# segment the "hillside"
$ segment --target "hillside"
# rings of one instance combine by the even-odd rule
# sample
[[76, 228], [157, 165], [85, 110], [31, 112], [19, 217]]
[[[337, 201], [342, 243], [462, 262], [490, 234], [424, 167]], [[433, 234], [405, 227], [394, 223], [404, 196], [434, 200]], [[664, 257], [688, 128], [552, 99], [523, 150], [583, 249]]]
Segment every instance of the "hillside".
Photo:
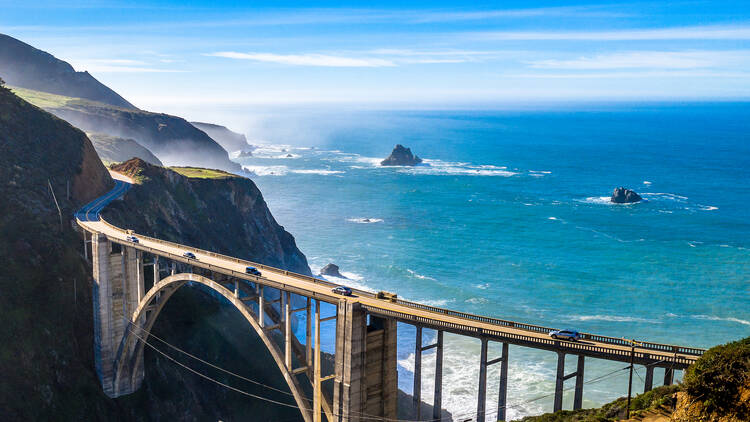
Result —
[[135, 109], [135, 107], [115, 92], [101, 83], [87, 72], [76, 72], [71, 65], [45, 52], [4, 34], [0, 34], [0, 76], [10, 85], [72, 97], [83, 98], [104, 103], [122, 108]]
[[232, 171], [240, 171], [242, 166], [231, 161], [226, 151], [210, 137], [180, 117], [134, 109], [122, 108], [99, 102], [13, 87], [15, 93], [26, 100], [67, 121], [73, 125], [87, 132], [100, 133], [119, 138], [132, 139], [150, 151], [162, 162], [168, 165], [190, 165], [222, 169]]
[[209, 123], [197, 122], [191, 122], [192, 125], [208, 134], [213, 139], [229, 152], [242, 151], [248, 150], [249, 146], [245, 135], [234, 132], [223, 126]]
[[[135, 186], [126, 196], [125, 200], [111, 205], [104, 215], [110, 222], [147, 234], [157, 230], [156, 234], [163, 239], [200, 247], [304, 274], [311, 274], [305, 257], [298, 249], [293, 237], [275, 221], [256, 185], [249, 179], [224, 173], [227, 177], [187, 177], [169, 169], [151, 165], [138, 158], [111, 167], [116, 171], [133, 177], [143, 183]], [[130, 210], [138, 209], [143, 218]]]
[[163, 166], [162, 162], [146, 148], [142, 146], [132, 139], [120, 138], [102, 134], [90, 133], [88, 136], [102, 161], [106, 163], [123, 162], [135, 157], [140, 158], [154, 165]]

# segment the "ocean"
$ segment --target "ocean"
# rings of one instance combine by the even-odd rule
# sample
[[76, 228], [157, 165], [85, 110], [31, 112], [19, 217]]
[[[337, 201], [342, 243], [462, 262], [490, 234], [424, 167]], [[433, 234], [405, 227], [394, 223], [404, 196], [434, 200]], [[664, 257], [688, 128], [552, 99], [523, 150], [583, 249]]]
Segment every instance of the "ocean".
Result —
[[[401, 297], [427, 304], [506, 319], [652, 341], [706, 347], [750, 336], [750, 104], [739, 103], [655, 104], [596, 104], [515, 111], [431, 111], [299, 110], [253, 117], [247, 127], [249, 142], [258, 146], [252, 158], [239, 159], [261, 190], [277, 221], [293, 234], [315, 273], [329, 261], [339, 265], [347, 280], [333, 280], [353, 287], [396, 292]], [[508, 400], [508, 419], [552, 411], [556, 354], [511, 346]], [[443, 406], [456, 416], [472, 417], [475, 411], [479, 366], [479, 341], [446, 334]], [[628, 377], [623, 364], [587, 359], [583, 406], [595, 407], [626, 394]], [[412, 392], [414, 328], [401, 324], [399, 330], [399, 387]], [[424, 166], [387, 168], [377, 165], [399, 142], [424, 159]], [[618, 185], [635, 189], [645, 200], [637, 204], [613, 205], [607, 199]], [[432, 402], [434, 353], [423, 356], [423, 400]], [[495, 415], [499, 368], [495, 364], [488, 373], [488, 406], [490, 417]], [[633, 391], [642, 392], [645, 370], [637, 367]], [[572, 381], [568, 381], [564, 407], [572, 408]], [[490, 344], [490, 358], [499, 354], [499, 344]], [[427, 330], [423, 342], [428, 345], [436, 335]], [[325, 347], [332, 350], [332, 333], [328, 333]], [[569, 371], [574, 371], [575, 358], [568, 357]], [[654, 384], [660, 384], [662, 371], [657, 369]]]

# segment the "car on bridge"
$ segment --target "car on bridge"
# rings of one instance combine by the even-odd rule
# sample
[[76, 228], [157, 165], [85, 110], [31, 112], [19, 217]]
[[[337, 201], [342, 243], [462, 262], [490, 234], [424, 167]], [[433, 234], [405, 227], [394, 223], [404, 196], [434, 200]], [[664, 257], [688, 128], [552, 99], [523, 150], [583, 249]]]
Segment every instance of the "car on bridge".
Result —
[[263, 275], [262, 274], [257, 268], [251, 266], [247, 266], [244, 273], [252, 275], [259, 277]]
[[550, 337], [554, 339], [561, 339], [573, 341], [577, 341], [581, 339], [580, 333], [576, 330], [570, 329], [559, 330], [553, 331], [549, 333]]
[[139, 243], [139, 239], [136, 237], [132, 235], [128, 235], [127, 237], [126, 235], [126, 241], [134, 243]]
[[184, 252], [183, 255], [183, 257], [190, 259], [197, 259], [195, 255], [191, 252]]
[[348, 287], [344, 286], [338, 286], [332, 289], [333, 293], [345, 296], [351, 296], [352, 294], [352, 289]]

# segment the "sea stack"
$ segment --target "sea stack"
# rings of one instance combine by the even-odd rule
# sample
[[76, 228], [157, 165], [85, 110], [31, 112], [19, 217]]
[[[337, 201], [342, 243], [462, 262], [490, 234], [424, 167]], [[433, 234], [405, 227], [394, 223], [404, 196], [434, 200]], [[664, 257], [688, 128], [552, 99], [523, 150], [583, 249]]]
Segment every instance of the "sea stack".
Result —
[[410, 149], [403, 146], [401, 144], [397, 144], [389, 156], [384, 160], [381, 163], [382, 166], [414, 166], [422, 162], [422, 159], [412, 153]]
[[339, 267], [333, 263], [329, 263], [320, 270], [320, 275], [326, 275], [345, 279], [348, 277], [343, 276], [339, 271]]
[[626, 203], [633, 203], [641, 201], [642, 197], [632, 190], [623, 187], [619, 187], [614, 190], [610, 200], [613, 203], [623, 204]]

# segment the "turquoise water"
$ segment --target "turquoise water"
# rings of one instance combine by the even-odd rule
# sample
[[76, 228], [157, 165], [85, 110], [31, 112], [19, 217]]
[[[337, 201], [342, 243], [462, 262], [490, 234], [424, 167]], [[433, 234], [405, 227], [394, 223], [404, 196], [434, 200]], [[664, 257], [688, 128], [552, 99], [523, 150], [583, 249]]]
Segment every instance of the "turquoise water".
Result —
[[[293, 233], [315, 272], [328, 262], [335, 262], [350, 279], [341, 283], [373, 290], [393, 290], [404, 298], [479, 314], [558, 327], [568, 326], [613, 336], [707, 347], [750, 335], [750, 104], [598, 106], [540, 111], [454, 112], [436, 111], [376, 112], [354, 111], [297, 112], [268, 116], [248, 134], [252, 143], [262, 143], [254, 158], [240, 160], [253, 175], [277, 220]], [[509, 417], [517, 417], [551, 410], [552, 396], [529, 401], [553, 393], [556, 354], [510, 347]], [[476, 406], [479, 342], [450, 335], [446, 337], [445, 406], [456, 415], [472, 414]], [[594, 407], [627, 392], [626, 370], [584, 387], [584, 405]], [[411, 392], [414, 334], [410, 326], [399, 325], [399, 385]], [[414, 168], [383, 168], [376, 165], [398, 142], [410, 147], [428, 164]], [[647, 200], [633, 205], [610, 205], [606, 198], [617, 185], [633, 188]], [[625, 365], [588, 360], [586, 380], [609, 373]], [[424, 358], [424, 400], [431, 400], [433, 355]], [[489, 409], [495, 408], [497, 367], [489, 372]], [[642, 367], [635, 378], [635, 391], [642, 391]], [[566, 394], [566, 408], [572, 404], [572, 391]], [[490, 356], [500, 351], [491, 345]], [[426, 333], [425, 344], [435, 335]]]

